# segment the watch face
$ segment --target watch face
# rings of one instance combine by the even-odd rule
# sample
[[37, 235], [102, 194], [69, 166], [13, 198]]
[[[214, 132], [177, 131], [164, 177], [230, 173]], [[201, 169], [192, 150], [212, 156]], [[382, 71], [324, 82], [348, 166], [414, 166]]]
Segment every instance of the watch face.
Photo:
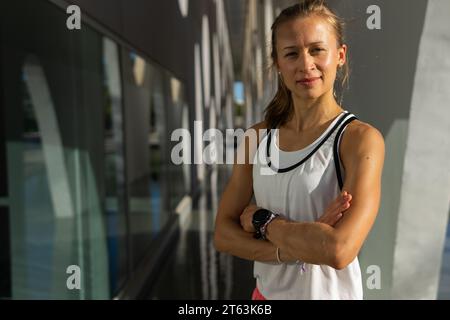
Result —
[[265, 209], [259, 209], [254, 213], [252, 221], [255, 228], [257, 229], [263, 225], [270, 218], [271, 214], [271, 213], [269, 210]]

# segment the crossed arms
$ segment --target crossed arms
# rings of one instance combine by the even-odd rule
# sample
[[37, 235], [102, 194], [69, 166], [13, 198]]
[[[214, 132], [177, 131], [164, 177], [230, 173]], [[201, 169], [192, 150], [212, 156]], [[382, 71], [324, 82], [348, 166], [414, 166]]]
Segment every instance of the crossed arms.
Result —
[[[264, 262], [276, 262], [276, 247], [280, 248], [281, 260], [287, 262], [298, 260], [313, 264], [324, 264], [337, 269], [345, 268], [356, 257], [374, 222], [379, 208], [381, 189], [381, 176], [384, 159], [384, 141], [382, 135], [374, 128], [362, 122], [355, 121], [347, 127], [341, 140], [340, 157], [346, 173], [343, 189], [351, 195], [350, 201], [342, 196], [330, 204], [321, 218], [315, 222], [298, 222], [277, 218], [270, 223], [267, 229], [267, 237], [269, 241], [254, 239], [251, 218], [258, 207], [250, 203], [253, 194], [252, 173], [252, 163], [234, 164], [231, 177], [222, 195], [216, 219], [214, 243], [217, 250], [245, 259]], [[251, 160], [256, 150], [244, 143], [238, 149], [249, 154]], [[264, 125], [261, 123], [251, 128], [258, 130]]]

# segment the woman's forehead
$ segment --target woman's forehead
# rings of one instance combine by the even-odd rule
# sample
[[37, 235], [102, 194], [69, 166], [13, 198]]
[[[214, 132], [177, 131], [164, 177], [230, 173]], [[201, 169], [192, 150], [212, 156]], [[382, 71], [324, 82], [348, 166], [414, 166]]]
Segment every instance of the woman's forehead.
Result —
[[299, 18], [280, 24], [277, 30], [277, 42], [281, 45], [287, 42], [300, 44], [306, 46], [312, 43], [322, 42], [327, 43], [330, 41], [334, 40], [334, 33], [329, 23], [322, 18], [316, 17], [308, 17], [304, 18]]

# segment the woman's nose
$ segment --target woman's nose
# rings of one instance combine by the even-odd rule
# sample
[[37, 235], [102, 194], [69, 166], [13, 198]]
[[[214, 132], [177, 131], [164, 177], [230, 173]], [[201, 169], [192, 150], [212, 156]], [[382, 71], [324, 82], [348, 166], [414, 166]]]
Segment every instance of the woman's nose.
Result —
[[298, 63], [297, 67], [299, 71], [303, 72], [307, 72], [314, 69], [315, 67], [314, 61], [312, 56], [308, 53], [303, 53], [299, 55]]

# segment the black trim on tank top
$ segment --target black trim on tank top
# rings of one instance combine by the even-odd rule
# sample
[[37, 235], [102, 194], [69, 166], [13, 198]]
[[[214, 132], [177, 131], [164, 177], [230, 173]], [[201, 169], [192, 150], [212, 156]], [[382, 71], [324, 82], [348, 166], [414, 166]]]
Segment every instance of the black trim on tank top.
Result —
[[357, 119], [355, 116], [351, 116], [353, 117], [348, 118], [339, 129], [335, 137], [333, 149], [334, 161], [338, 182], [340, 190], [342, 191], [343, 186], [343, 182], [340, 168], [339, 147], [339, 141], [343, 132], [343, 131], [350, 122]]
[[333, 127], [328, 133], [310, 153], [303, 159], [297, 163], [286, 168], [282, 168], [278, 169], [277, 168], [273, 168], [270, 159], [270, 152], [271, 136], [272, 130], [268, 129], [267, 130], [266, 156], [268, 161], [268, 166], [273, 170], [278, 173], [284, 173], [292, 170], [296, 168], [306, 162], [328, 139], [333, 133], [350, 114], [345, 111], [337, 117], [341, 117]]

